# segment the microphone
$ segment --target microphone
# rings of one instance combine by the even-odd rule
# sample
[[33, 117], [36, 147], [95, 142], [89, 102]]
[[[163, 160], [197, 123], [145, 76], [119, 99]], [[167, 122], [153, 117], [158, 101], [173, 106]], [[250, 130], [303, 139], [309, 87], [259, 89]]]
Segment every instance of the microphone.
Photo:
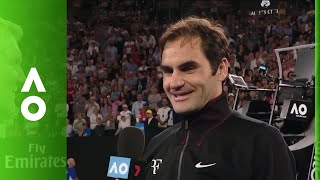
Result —
[[146, 166], [146, 162], [139, 161], [143, 153], [145, 145], [145, 139], [144, 134], [142, 130], [136, 127], [131, 126], [122, 130], [119, 136], [117, 147], [117, 156], [110, 156], [109, 165], [107, 175], [108, 177], [124, 179], [134, 179], [136, 180], [145, 179], [144, 174], [144, 167]]

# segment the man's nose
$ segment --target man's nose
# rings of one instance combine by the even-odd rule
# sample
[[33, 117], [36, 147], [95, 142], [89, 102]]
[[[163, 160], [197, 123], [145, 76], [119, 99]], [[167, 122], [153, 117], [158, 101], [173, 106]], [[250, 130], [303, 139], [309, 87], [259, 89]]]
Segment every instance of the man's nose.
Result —
[[173, 73], [170, 80], [170, 89], [178, 89], [184, 86], [185, 82], [183, 76], [181, 74], [177, 73]]

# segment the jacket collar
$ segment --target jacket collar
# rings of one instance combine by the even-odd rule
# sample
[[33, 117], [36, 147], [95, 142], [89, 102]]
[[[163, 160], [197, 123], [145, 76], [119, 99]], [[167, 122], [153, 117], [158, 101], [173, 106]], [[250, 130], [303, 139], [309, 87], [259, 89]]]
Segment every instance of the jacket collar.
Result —
[[214, 99], [210, 101], [199, 111], [190, 115], [183, 116], [182, 121], [182, 128], [186, 130], [190, 130], [190, 135], [189, 142], [192, 143], [196, 143], [199, 147], [208, 135], [210, 131], [212, 131], [217, 127], [220, 125], [230, 116], [232, 111], [229, 107], [227, 100], [227, 95], [224, 91], [223, 93]]

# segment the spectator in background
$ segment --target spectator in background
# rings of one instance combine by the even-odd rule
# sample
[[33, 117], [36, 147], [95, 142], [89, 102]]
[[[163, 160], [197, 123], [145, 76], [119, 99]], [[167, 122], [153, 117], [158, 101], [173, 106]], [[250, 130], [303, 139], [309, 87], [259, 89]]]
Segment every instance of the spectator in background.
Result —
[[127, 35], [126, 40], [124, 44], [124, 58], [126, 58], [130, 57], [131, 51], [134, 45], [134, 42], [130, 36], [128, 36]]
[[160, 65], [161, 59], [161, 52], [159, 47], [157, 46], [155, 49], [154, 54], [153, 52], [152, 58], [155, 62], [157, 66]]
[[85, 73], [89, 74], [90, 70], [92, 72], [95, 72], [96, 68], [97, 67], [93, 65], [93, 59], [87, 59], [87, 66], [85, 68]]
[[142, 121], [146, 121], [147, 118], [146, 113], [146, 112], [149, 108], [147, 103], [146, 103], [142, 106], [144, 107], [139, 109], [140, 113], [140, 118], [141, 116]]
[[96, 136], [101, 136], [105, 135], [105, 127], [102, 123], [102, 119], [99, 117], [97, 118], [96, 119], [96, 123], [97, 123], [93, 131], [93, 134]]
[[97, 120], [99, 117], [100, 121], [103, 119], [103, 118], [101, 114], [99, 114], [99, 112], [97, 108], [95, 108], [94, 107], [93, 112], [90, 117], [90, 129], [93, 130], [94, 130], [97, 124]]
[[229, 66], [229, 73], [232, 74], [236, 74], [240, 69], [240, 65], [237, 61], [236, 58], [237, 57], [233, 54], [230, 55]]
[[73, 134], [73, 128], [71, 124], [70, 126], [70, 122], [69, 119], [66, 119], [67, 126], [66, 131], [66, 137], [71, 137]]
[[116, 101], [117, 101], [117, 98], [118, 100], [121, 94], [121, 90], [120, 91], [119, 86], [121, 89], [122, 86], [123, 85], [117, 86], [116, 83], [113, 87], [113, 90], [111, 94], [111, 100]]
[[150, 141], [151, 139], [159, 133], [158, 121], [153, 115], [152, 109], [151, 111], [150, 109], [146, 111], [146, 127], [145, 134], [146, 142], [146, 146]]
[[147, 67], [146, 62], [144, 59], [142, 62], [141, 60], [141, 65], [138, 69], [139, 72], [144, 72], [148, 70], [148, 65]]
[[260, 53], [257, 51], [255, 54], [255, 56], [253, 60], [251, 61], [250, 68], [252, 70], [256, 67], [258, 67], [262, 64], [264, 64], [264, 62], [262, 58], [262, 54], [261, 56]]
[[148, 98], [149, 108], [154, 111], [157, 106], [157, 104], [160, 100], [161, 102], [161, 95], [159, 94], [157, 89], [156, 88], [152, 88], [151, 90], [151, 94], [148, 95]]
[[[131, 125], [131, 116], [132, 114], [130, 110], [128, 110], [128, 106], [127, 104], [123, 104], [122, 107], [123, 110], [121, 111], [117, 117], [117, 120], [120, 124], [120, 121], [125, 124], [125, 128], [126, 127]], [[124, 121], [123, 119], [124, 116]]]
[[113, 42], [109, 42], [107, 45], [107, 46], [104, 51], [105, 51], [105, 54], [109, 54], [110, 56], [110, 62], [106, 63], [109, 64], [110, 64], [117, 59], [118, 53], [118, 49], [115, 47]]
[[69, 158], [67, 161], [67, 180], [78, 180], [78, 177], [75, 169], [76, 163], [74, 159], [73, 158]]
[[79, 111], [76, 115], [76, 118], [74, 119], [73, 126], [73, 130], [75, 135], [78, 136], [82, 133], [82, 127], [84, 123], [86, 123], [85, 119], [83, 119], [83, 114], [80, 112]]
[[90, 98], [84, 109], [87, 113], [87, 117], [90, 118], [93, 113], [94, 108], [95, 109], [99, 111], [100, 107], [98, 103], [95, 101], [95, 97], [90, 97]]
[[108, 108], [109, 104], [108, 103], [108, 99], [106, 98], [105, 97], [102, 101], [102, 106], [101, 107], [100, 114], [101, 114], [104, 119], [108, 113]]
[[298, 41], [293, 45], [296, 46], [305, 45], [306, 43], [306, 42], [303, 35], [299, 35]]
[[151, 35], [149, 31], [147, 31], [146, 40], [146, 45], [145, 43], [146, 47], [145, 45], [146, 52], [148, 55], [152, 53], [152, 51], [155, 47], [156, 46], [156, 42], [155, 38], [152, 34]]
[[102, 121], [105, 127], [106, 133], [108, 135], [114, 135], [115, 133], [115, 124], [117, 116], [117, 114], [112, 110], [112, 106], [108, 106], [107, 114], [103, 117], [105, 119]]
[[142, 96], [143, 95], [139, 94], [137, 96], [137, 101], [134, 102], [132, 106], [132, 111], [131, 109], [132, 114], [136, 117], [139, 115], [140, 115], [140, 109], [144, 107], [142, 106], [147, 102], [143, 101]]
[[123, 106], [124, 111], [121, 111], [117, 118], [118, 122], [119, 122], [117, 132], [116, 130], [115, 136], [119, 135], [120, 132], [125, 128], [130, 126], [131, 124], [131, 113], [128, 109], [127, 105], [125, 103]]
[[119, 106], [123, 105], [122, 104], [122, 103], [119, 99], [118, 95], [114, 95], [114, 97], [113, 95], [114, 99], [115, 100], [111, 101], [111, 97], [109, 96], [107, 96], [108, 102], [110, 106], [111, 104], [113, 112], [117, 114], [118, 112]]
[[136, 89], [140, 92], [146, 89], [147, 82], [148, 80], [146, 76], [145, 75], [145, 71], [139, 71], [138, 73], [138, 77], [136, 87]]
[[73, 113], [82, 113], [80, 114], [85, 115], [84, 110], [85, 112], [85, 107], [87, 102], [85, 98], [82, 95], [81, 97], [81, 93], [78, 89], [73, 96], [73, 103], [72, 101], [73, 107]]
[[99, 53], [99, 47], [97, 45], [96, 41], [92, 41], [89, 43], [88, 52], [90, 55], [94, 55], [93, 54], [94, 51], [98, 53]]
[[168, 107], [168, 101], [167, 99], [163, 99], [162, 102], [162, 107], [158, 109], [157, 114], [158, 126], [160, 130], [161, 131], [162, 131], [166, 128], [168, 127], [168, 122], [171, 118], [172, 119], [170, 111], [172, 110], [170, 109], [172, 108]]
[[134, 89], [136, 86], [137, 82], [137, 78], [135, 74], [135, 72], [131, 71], [130, 71], [124, 83], [124, 85], [129, 87], [129, 89]]
[[132, 58], [129, 58], [128, 65], [127, 64], [127, 69], [125, 69], [131, 72], [135, 72], [134, 73], [138, 72], [138, 68], [140, 68], [136, 65], [138, 64], [135, 64]]
[[89, 128], [87, 123], [83, 123], [81, 135], [80, 133], [81, 138], [82, 137], [86, 137], [91, 136], [91, 132], [90, 128]]

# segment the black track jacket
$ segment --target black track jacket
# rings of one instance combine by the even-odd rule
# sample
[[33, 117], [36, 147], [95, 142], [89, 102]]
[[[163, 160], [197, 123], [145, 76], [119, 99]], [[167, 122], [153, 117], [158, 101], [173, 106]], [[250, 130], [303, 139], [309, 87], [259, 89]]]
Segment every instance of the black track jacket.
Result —
[[184, 117], [182, 122], [169, 128], [157, 136], [151, 141], [142, 158], [148, 164], [145, 170], [147, 180], [294, 180], [296, 175], [295, 162], [293, 157], [279, 131], [275, 128], [263, 122], [244, 116], [231, 110], [228, 105], [226, 92], [208, 103], [201, 111], [194, 115]]

